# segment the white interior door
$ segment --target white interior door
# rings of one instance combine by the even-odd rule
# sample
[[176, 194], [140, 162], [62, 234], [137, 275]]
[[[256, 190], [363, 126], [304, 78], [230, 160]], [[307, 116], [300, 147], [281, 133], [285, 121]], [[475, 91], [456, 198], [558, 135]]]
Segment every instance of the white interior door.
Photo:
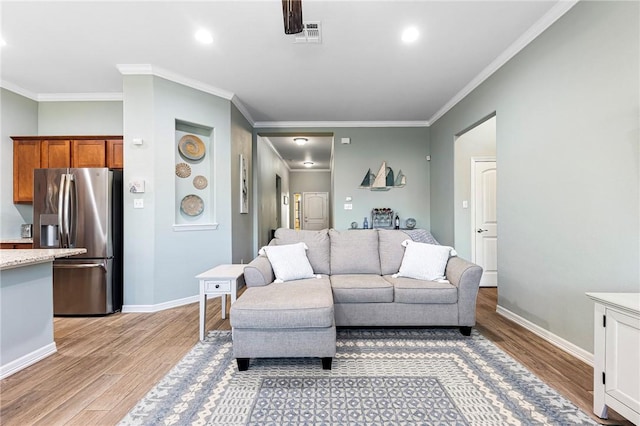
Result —
[[497, 169], [495, 160], [484, 160], [472, 159], [472, 190], [473, 204], [472, 221], [473, 225], [472, 234], [472, 261], [481, 266], [484, 270], [480, 286], [497, 286], [497, 246], [498, 242], [497, 227], [496, 184]]
[[328, 192], [305, 192], [303, 195], [303, 207], [302, 212], [303, 216], [302, 229], [309, 230], [319, 230], [328, 228]]

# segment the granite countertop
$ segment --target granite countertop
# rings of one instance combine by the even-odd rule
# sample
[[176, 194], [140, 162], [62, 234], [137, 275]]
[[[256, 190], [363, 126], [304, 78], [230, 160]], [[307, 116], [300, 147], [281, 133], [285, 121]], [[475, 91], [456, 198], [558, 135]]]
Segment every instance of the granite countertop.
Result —
[[6, 238], [4, 239], [0, 239], [0, 243], [13, 244], [32, 244], [34, 239], [30, 238]]
[[64, 257], [86, 253], [86, 248], [74, 248], [72, 249], [6, 249], [0, 250], [0, 270], [15, 268], [40, 263], [53, 261], [55, 258]]

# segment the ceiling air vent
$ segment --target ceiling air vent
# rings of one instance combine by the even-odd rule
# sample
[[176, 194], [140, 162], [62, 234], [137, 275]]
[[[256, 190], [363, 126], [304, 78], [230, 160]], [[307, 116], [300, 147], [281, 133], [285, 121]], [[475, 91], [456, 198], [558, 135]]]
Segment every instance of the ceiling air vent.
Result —
[[295, 35], [294, 43], [321, 43], [321, 23], [318, 21], [309, 21], [303, 23], [303, 31]]

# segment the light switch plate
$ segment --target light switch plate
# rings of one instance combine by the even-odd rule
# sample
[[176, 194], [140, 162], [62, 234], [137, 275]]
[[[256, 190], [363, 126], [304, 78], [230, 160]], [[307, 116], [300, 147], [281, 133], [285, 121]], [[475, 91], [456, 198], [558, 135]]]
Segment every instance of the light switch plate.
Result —
[[344, 209], [347, 210], [352, 210], [352, 204], [350, 203], [345, 203], [344, 205]]
[[136, 209], [140, 209], [144, 208], [144, 200], [142, 199], [134, 199], [134, 208]]

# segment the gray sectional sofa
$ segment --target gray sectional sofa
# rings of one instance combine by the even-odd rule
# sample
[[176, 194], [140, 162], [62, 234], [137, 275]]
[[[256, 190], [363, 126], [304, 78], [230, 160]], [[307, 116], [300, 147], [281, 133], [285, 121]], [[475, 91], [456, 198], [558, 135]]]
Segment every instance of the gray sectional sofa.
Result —
[[[335, 350], [336, 326], [458, 326], [463, 335], [468, 335], [475, 324], [476, 298], [482, 271], [481, 267], [456, 256], [446, 247], [426, 244], [415, 244], [411, 238], [414, 234], [400, 230], [347, 230], [297, 231], [278, 228], [274, 238], [261, 254], [245, 267], [244, 276], [247, 289], [231, 307], [230, 315], [233, 337], [233, 351], [240, 370], [247, 370], [250, 358], [295, 357], [322, 357], [323, 368], [330, 369]], [[423, 268], [438, 267], [438, 260], [415, 257], [424, 253], [423, 249], [430, 253], [435, 250], [435, 257], [444, 255], [439, 264], [444, 270], [441, 279], [418, 279], [412, 275], [418, 273], [418, 277], [431, 276], [431, 270], [423, 276]], [[301, 273], [303, 278], [284, 280], [278, 279], [277, 275], [285, 277]], [[307, 259], [299, 259], [301, 249]], [[296, 252], [283, 252], [295, 248]]]

